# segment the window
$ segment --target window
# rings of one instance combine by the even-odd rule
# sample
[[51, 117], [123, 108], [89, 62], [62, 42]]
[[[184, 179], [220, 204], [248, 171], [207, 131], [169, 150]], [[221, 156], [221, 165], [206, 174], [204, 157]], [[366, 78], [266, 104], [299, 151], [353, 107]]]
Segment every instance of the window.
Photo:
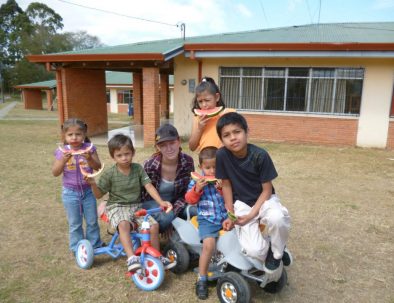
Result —
[[132, 91], [130, 90], [119, 90], [118, 92], [117, 90], [118, 102], [119, 103], [127, 104], [132, 103]]
[[364, 69], [346, 68], [314, 68], [296, 67], [292, 68], [278, 67], [220, 67], [220, 89], [227, 106], [243, 110], [300, 112], [342, 114], [359, 114], [364, 73]]

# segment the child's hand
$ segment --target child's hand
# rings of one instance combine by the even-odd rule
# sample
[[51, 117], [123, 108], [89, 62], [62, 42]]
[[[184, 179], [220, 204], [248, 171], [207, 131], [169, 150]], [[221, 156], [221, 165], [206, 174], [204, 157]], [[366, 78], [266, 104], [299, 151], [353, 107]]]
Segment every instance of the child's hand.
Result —
[[237, 216], [237, 219], [236, 224], [242, 226], [250, 222], [251, 218], [247, 215], [243, 215], [245, 216]]
[[83, 157], [88, 161], [92, 158], [91, 154], [88, 150], [87, 152], [81, 154], [82, 158]]
[[223, 189], [222, 188], [222, 180], [221, 179], [217, 179], [217, 180], [215, 184], [215, 188], [219, 190]]
[[67, 163], [72, 156], [71, 151], [67, 151], [63, 153], [63, 159], [64, 163]]
[[204, 130], [205, 127], [207, 123], [210, 119], [211, 118], [206, 115], [203, 115], [199, 117], [198, 127], [200, 131]]
[[84, 176], [83, 178], [87, 183], [91, 185], [95, 184], [95, 180], [94, 177], [92, 177]]
[[196, 182], [196, 192], [200, 193], [207, 184], [208, 184], [206, 180], [204, 179], [206, 178], [201, 178], [197, 181]]
[[234, 222], [230, 219], [228, 218], [224, 220], [222, 224], [223, 229], [227, 231], [230, 231], [234, 226]]
[[169, 213], [173, 208], [172, 204], [168, 201], [164, 201], [160, 206], [164, 208], [166, 213]]

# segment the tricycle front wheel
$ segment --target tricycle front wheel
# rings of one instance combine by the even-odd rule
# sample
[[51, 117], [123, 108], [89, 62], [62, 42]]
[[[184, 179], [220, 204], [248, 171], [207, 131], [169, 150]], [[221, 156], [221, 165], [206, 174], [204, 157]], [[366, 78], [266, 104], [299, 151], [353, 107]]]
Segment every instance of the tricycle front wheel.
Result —
[[164, 279], [165, 273], [163, 265], [161, 261], [157, 258], [148, 255], [144, 257], [144, 264], [141, 264], [144, 269], [139, 269], [132, 275], [132, 279], [136, 286], [140, 289], [146, 291], [152, 291], [158, 288], [162, 283]]
[[91, 244], [88, 240], [84, 239], [78, 242], [76, 251], [75, 256], [77, 264], [80, 268], [84, 269], [88, 269], [92, 266], [94, 258], [94, 252], [93, 248]]

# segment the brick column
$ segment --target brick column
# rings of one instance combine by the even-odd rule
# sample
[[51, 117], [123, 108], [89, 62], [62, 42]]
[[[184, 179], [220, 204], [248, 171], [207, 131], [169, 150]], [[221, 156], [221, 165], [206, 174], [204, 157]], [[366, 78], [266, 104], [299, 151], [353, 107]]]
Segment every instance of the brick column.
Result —
[[169, 119], [169, 78], [168, 74], [160, 74], [160, 117], [164, 118]]
[[47, 104], [47, 110], [49, 111], [53, 110], [52, 105], [53, 105], [53, 101], [52, 90], [46, 90]]
[[159, 127], [160, 123], [159, 106], [159, 68], [143, 68], [143, 114], [144, 147], [153, 145], [155, 141], [155, 130]]
[[23, 89], [22, 94], [23, 94], [24, 106], [25, 109], [37, 109], [41, 110], [43, 109], [42, 104], [42, 99], [41, 90], [37, 89]]
[[133, 113], [134, 124], [138, 125], [142, 125], [143, 123], [143, 105], [142, 107], [143, 101], [143, 96], [142, 77], [142, 73], [139, 73], [133, 72], [133, 101], [134, 115]]
[[93, 135], [105, 133], [108, 131], [108, 126], [106, 98], [105, 77], [105, 70], [97, 70], [79, 69], [65, 68], [61, 70], [63, 98], [64, 119], [72, 118], [76, 117], [82, 119], [88, 126], [88, 135]]

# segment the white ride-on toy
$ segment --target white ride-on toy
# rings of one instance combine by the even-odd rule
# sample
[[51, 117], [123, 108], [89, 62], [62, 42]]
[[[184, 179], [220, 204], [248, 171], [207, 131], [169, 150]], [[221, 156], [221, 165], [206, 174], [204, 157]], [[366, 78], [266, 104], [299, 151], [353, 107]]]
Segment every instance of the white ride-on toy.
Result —
[[[213, 256], [209, 265], [208, 280], [211, 281], [217, 280], [217, 294], [220, 302], [230, 303], [246, 303], [250, 302], [251, 296], [251, 292], [249, 284], [246, 279], [256, 281], [266, 292], [273, 293], [279, 292], [287, 282], [287, 274], [282, 261], [280, 268], [270, 275], [264, 271], [262, 262], [258, 260], [244, 255], [236, 234], [235, 229], [227, 232], [221, 232], [216, 246], [216, 251]], [[202, 244], [199, 237], [196, 216], [190, 219], [188, 215], [187, 221], [180, 218], [175, 218], [172, 223], [174, 231], [163, 253], [166, 257], [177, 261], [177, 265], [170, 270], [175, 273], [180, 273], [184, 272], [188, 269], [191, 257], [201, 254], [202, 248]]]

